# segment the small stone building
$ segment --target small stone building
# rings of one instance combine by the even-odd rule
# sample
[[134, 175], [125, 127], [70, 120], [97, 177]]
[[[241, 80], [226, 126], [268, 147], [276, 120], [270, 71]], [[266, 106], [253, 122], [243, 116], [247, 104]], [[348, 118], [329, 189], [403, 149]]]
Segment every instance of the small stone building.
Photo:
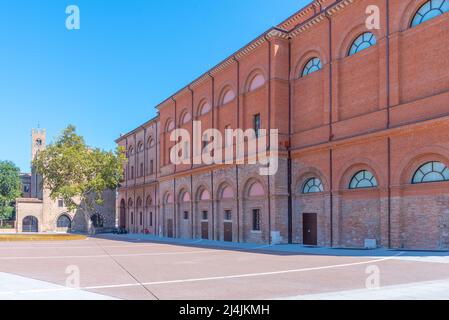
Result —
[[[40, 177], [33, 168], [31, 174], [21, 174], [21, 178], [23, 187], [23, 197], [16, 199], [16, 230], [18, 233], [25, 232], [69, 232], [86, 233], [99, 232], [114, 228], [116, 224], [115, 217], [115, 192], [112, 190], [105, 191], [104, 197], [105, 201], [103, 206], [99, 206], [95, 208], [95, 212], [86, 215], [80, 210], [73, 212], [69, 211], [62, 200], [53, 201], [50, 197], [50, 192], [42, 187], [42, 177]], [[32, 139], [31, 158], [34, 159], [37, 153], [45, 148], [46, 144], [46, 130], [33, 129], [31, 137]]]

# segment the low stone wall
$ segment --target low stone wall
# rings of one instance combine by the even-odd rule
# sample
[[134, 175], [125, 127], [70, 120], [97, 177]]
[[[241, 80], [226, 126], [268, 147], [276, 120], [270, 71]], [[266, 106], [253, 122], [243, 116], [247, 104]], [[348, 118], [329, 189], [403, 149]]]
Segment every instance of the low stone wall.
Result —
[[17, 233], [16, 230], [17, 229], [0, 229], [0, 234], [16, 233]]

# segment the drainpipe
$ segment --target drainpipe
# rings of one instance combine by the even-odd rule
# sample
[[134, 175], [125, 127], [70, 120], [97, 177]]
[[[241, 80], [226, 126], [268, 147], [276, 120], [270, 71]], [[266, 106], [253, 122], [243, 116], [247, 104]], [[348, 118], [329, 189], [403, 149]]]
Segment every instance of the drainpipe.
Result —
[[142, 225], [144, 231], [145, 229], [145, 218], [147, 214], [146, 192], [146, 187], [147, 159], [147, 130], [148, 129], [144, 128], [144, 135], [143, 148], [144, 156], [143, 175], [144, 179], [143, 186], [143, 211], [142, 216], [143, 214], [142, 220], [143, 218]]
[[[239, 183], [239, 169], [237, 163], [236, 166], [236, 190], [237, 212], [237, 242], [240, 243], [240, 197], [239, 188], [240, 190]], [[236, 63], [237, 69], [237, 86], [236, 90], [237, 100], [237, 128], [240, 128], [240, 63], [238, 59], [234, 56], [233, 59]]]
[[159, 163], [158, 151], [159, 145], [158, 123], [156, 120], [156, 125], [155, 123], [156, 128], [156, 132], [155, 136], [156, 142], [155, 150], [156, 154], [155, 161], [155, 174], [157, 183], [155, 188], [154, 193], [155, 196], [153, 202], [154, 200], [155, 205], [154, 207], [155, 211], [154, 213], [155, 217], [154, 226], [155, 234], [159, 235], [159, 227], [157, 223], [158, 221], [157, 216], [158, 218], [159, 212], [159, 202], [157, 196], [157, 191], [159, 187], [158, 177]]
[[289, 63], [288, 71], [289, 81], [289, 92], [288, 107], [289, 117], [288, 122], [289, 144], [287, 149], [288, 153], [288, 214], [288, 243], [291, 244], [293, 243], [293, 198], [292, 189], [293, 191], [292, 185], [293, 181], [292, 176], [292, 154], [291, 150], [292, 136], [292, 120], [291, 122], [292, 114], [292, 83], [291, 79], [292, 71], [292, 63], [291, 58], [292, 60], [291, 47], [291, 37], [289, 37], [289, 45], [288, 49]]
[[[272, 61], [271, 54], [272, 44], [267, 35], [266, 34], [265, 38], [268, 44], [268, 131], [270, 134], [271, 130], [271, 81], [272, 69], [271, 71]], [[272, 242], [271, 228], [272, 230], [271, 221], [271, 201], [270, 176], [269, 174], [267, 178], [268, 182], [267, 190], [268, 194], [268, 212], [269, 244], [273, 243]], [[271, 145], [271, 139], [269, 139], [268, 144], [268, 152], [270, 149]]]
[[[215, 240], [215, 213], [214, 208], [215, 210], [214, 201], [214, 176], [213, 167], [210, 173], [211, 175], [211, 200], [210, 198], [212, 211], [211, 217], [212, 217], [211, 221], [212, 229], [212, 240]], [[215, 79], [212, 75], [210, 71], [208, 74], [211, 79], [212, 83], [212, 128], [215, 128]], [[216, 150], [213, 151], [216, 152]]]
[[[175, 239], [177, 236], [177, 203], [176, 184], [176, 176], [173, 180], [173, 228], [172, 233]], [[175, 129], [178, 129], [177, 108], [177, 102], [173, 97], [171, 98], [174, 103], [175, 114], [174, 121], [175, 125]], [[178, 166], [174, 165], [174, 172], [176, 175], [177, 171], [177, 167]]]
[[[333, 83], [332, 79], [333, 75], [333, 61], [332, 38], [332, 21], [327, 11], [325, 11], [325, 16], [329, 23], [328, 24], [329, 42], [328, 40], [329, 52], [329, 106], [329, 142], [333, 141], [333, 130], [332, 123], [333, 119], [332, 115], [333, 109], [333, 87], [332, 89]], [[330, 147], [329, 153], [329, 157], [330, 185], [330, 247], [333, 247], [333, 205], [334, 201], [333, 196], [333, 152], [332, 147]]]
[[134, 134], [134, 163], [135, 169], [133, 173], [134, 175], [134, 185], [133, 187], [135, 188], [137, 184], [138, 166], [138, 157], [137, 142], [137, 138], [135, 132]]
[[[193, 176], [191, 173], [190, 178], [190, 197], [191, 227], [191, 238], [194, 239], [194, 217], [193, 210], [194, 212], [193, 193]], [[194, 130], [193, 125], [193, 120], [194, 122], [196, 116], [194, 112], [195, 109], [194, 104], [194, 92], [191, 88], [191, 86], [187, 87], [191, 93], [191, 116], [192, 120], [191, 125], [191, 129], [192, 135]], [[191, 169], [192, 171], [194, 166], [193, 163], [193, 143], [190, 143], [190, 151], [191, 165]]]
[[[387, 70], [387, 129], [389, 129], [391, 125], [390, 112], [391, 103], [390, 94], [390, 49], [390, 1], [386, 0], [387, 20], [386, 24], [387, 34], [386, 54]], [[391, 139], [392, 138], [388, 137], [388, 248], [391, 248], [391, 209], [392, 203], [391, 180]]]

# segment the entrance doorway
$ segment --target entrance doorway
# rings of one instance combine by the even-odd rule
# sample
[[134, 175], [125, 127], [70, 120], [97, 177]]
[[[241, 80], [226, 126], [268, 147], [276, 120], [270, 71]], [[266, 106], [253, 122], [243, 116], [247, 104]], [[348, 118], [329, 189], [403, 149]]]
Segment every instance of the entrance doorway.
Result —
[[232, 228], [232, 222], [224, 222], [224, 241], [227, 242], [231, 242], [233, 241]]
[[202, 215], [201, 230], [201, 238], [204, 240], [208, 240], [209, 238], [209, 230], [208, 215], [208, 211], [202, 211]]
[[316, 246], [318, 245], [317, 236], [317, 214], [315, 213], [304, 213], [303, 216], [303, 244], [306, 245]]
[[168, 219], [167, 222], [167, 237], [169, 238], [173, 238], [173, 219]]
[[37, 233], [38, 231], [38, 220], [36, 217], [32, 216], [28, 216], [24, 218], [22, 224], [22, 232], [33, 233]]

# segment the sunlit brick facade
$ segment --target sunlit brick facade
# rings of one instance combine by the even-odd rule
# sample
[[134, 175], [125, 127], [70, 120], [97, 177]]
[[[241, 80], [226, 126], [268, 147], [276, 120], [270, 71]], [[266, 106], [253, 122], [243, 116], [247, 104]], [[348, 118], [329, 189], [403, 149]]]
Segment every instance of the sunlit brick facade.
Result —
[[[449, 249], [449, 144], [449, 26], [449, 1], [435, 0], [316, 0], [276, 27], [270, 30], [159, 105], [159, 116], [118, 139], [117, 143], [128, 150], [129, 162], [117, 202], [120, 224], [131, 232], [146, 232], [161, 236], [261, 243], [293, 243], [339, 247], [355, 247], [376, 246], [398, 248]], [[203, 129], [252, 128], [255, 115], [260, 115], [262, 129], [279, 129], [279, 172], [273, 176], [260, 176], [257, 165], [176, 166], [170, 163], [170, 132], [178, 127], [192, 132], [193, 120], [201, 121]], [[367, 30], [367, 6], [376, 5], [380, 11], [380, 29]]]

